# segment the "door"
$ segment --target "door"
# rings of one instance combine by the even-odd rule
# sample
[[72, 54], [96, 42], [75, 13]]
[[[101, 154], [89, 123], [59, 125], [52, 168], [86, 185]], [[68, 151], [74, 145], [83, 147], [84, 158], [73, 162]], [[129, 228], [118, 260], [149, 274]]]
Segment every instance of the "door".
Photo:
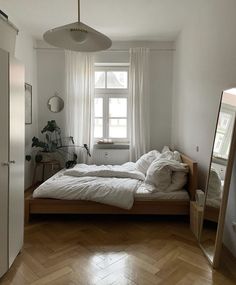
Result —
[[12, 57], [10, 57], [9, 76], [9, 89], [10, 87], [9, 98], [9, 159], [10, 163], [9, 168], [9, 267], [10, 267], [18, 253], [19, 253], [23, 245], [24, 219], [24, 159], [25, 155], [24, 151], [25, 147], [25, 111], [24, 88], [24, 67], [19, 61]]
[[8, 164], [7, 166], [8, 158], [8, 148], [9, 136], [8, 129], [9, 131], [8, 123], [9, 125], [8, 114], [8, 53], [0, 49], [0, 127], [1, 131], [0, 140], [0, 277], [7, 271], [8, 267]]

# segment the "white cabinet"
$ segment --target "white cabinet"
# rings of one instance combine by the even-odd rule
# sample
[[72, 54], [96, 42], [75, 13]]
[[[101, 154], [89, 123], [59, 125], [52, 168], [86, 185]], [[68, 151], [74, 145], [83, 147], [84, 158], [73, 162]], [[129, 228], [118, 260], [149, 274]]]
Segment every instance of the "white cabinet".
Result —
[[0, 276], [2, 276], [10, 267], [23, 245], [24, 217], [24, 148], [25, 128], [24, 119], [25, 115], [24, 96], [24, 66], [7, 52], [0, 49]]

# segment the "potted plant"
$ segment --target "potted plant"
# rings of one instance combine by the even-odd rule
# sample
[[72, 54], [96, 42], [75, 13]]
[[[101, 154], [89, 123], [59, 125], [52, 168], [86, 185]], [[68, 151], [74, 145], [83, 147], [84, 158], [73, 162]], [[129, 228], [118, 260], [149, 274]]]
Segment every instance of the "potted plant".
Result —
[[68, 160], [68, 154], [71, 155], [72, 159], [65, 162], [66, 169], [67, 168], [74, 166], [77, 162], [77, 154], [74, 152], [70, 153], [67, 148], [74, 147], [85, 148], [87, 152], [87, 155], [91, 156], [90, 152], [86, 143], [82, 146], [79, 146], [74, 144], [74, 140], [72, 136], [66, 139], [69, 139], [69, 143], [65, 145], [62, 144], [61, 131], [60, 127], [57, 124], [55, 120], [50, 120], [52, 121], [48, 121], [46, 126], [42, 129], [41, 133], [46, 135], [45, 136], [45, 141], [42, 141], [35, 137], [32, 138], [32, 147], [41, 148], [41, 149], [37, 154], [35, 157], [35, 161], [38, 162], [42, 161], [46, 162], [55, 159], [55, 153], [62, 155], [64, 159], [66, 153], [66, 157]]
[[54, 157], [53, 153], [55, 153], [58, 147], [62, 145], [61, 138], [61, 131], [57, 124], [55, 120], [52, 120], [47, 122], [47, 124], [41, 131], [42, 134], [45, 134], [45, 141], [40, 141], [37, 137], [33, 137], [32, 140], [32, 147], [38, 147], [42, 149], [42, 150], [38, 152], [35, 158], [36, 162], [43, 161], [49, 161], [53, 159]]

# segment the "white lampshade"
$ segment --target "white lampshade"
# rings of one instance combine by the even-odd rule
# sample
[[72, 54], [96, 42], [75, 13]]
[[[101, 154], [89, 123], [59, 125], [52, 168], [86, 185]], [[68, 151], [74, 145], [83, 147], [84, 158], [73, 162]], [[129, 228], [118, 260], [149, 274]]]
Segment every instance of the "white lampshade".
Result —
[[81, 22], [76, 22], [71, 24], [70, 24], [53, 29], [46, 32], [43, 36], [45, 41], [54, 46], [69, 50], [87, 52], [93, 52], [107, 49], [111, 46], [112, 42], [108, 37], [101, 33], [86, 25]]

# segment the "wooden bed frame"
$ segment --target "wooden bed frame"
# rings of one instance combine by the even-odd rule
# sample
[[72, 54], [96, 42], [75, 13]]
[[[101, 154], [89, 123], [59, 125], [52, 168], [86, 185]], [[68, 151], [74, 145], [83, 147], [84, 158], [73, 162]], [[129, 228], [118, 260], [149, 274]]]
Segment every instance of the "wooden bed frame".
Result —
[[[135, 214], [139, 214], [146, 215], [150, 214], [159, 215], [189, 215], [190, 201], [182, 200], [170, 200], [148, 201], [135, 201], [132, 208], [129, 210], [125, 210], [120, 208], [99, 203], [95, 202], [78, 200], [69, 200], [47, 199], [39, 198], [34, 199], [31, 195], [25, 198], [25, 222], [28, 223], [31, 214]], [[184, 163], [188, 164], [189, 168], [189, 174], [187, 188], [190, 196], [190, 200], [195, 200], [195, 194], [197, 187], [197, 163], [185, 155], [181, 155], [182, 159]]]
[[206, 205], [204, 215], [204, 219], [214, 222], [218, 223], [219, 216], [220, 210], [220, 208], [216, 208], [208, 205]]

